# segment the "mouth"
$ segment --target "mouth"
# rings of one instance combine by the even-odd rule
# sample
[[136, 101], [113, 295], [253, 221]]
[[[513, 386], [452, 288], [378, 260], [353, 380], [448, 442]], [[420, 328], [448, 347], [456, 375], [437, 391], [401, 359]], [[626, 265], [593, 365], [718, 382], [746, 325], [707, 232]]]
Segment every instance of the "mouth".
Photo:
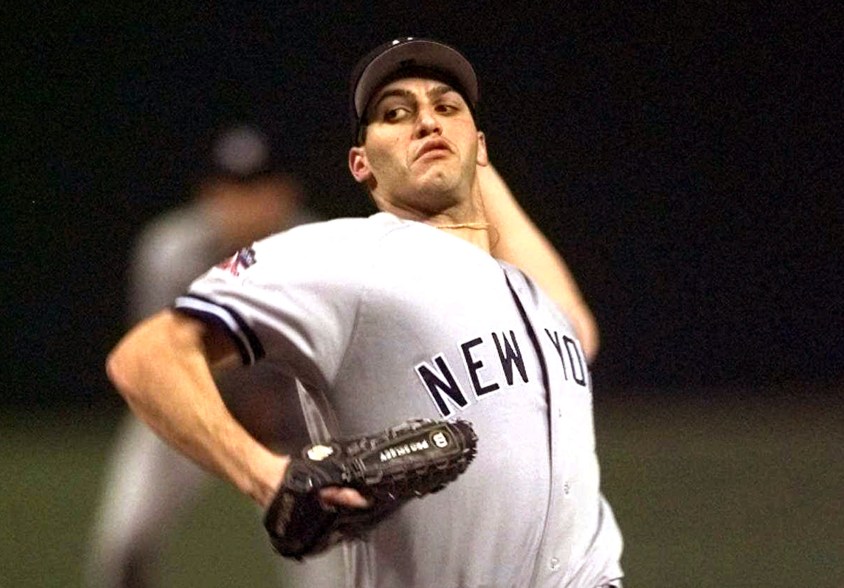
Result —
[[419, 160], [425, 157], [441, 157], [452, 153], [451, 147], [445, 140], [439, 139], [433, 139], [424, 143], [419, 149], [416, 154], [415, 160]]

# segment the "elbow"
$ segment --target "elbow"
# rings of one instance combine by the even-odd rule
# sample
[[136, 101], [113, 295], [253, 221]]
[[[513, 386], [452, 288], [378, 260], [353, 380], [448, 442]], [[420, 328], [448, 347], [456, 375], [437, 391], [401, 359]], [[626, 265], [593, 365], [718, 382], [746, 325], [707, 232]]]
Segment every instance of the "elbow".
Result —
[[121, 392], [125, 385], [125, 378], [122, 367], [120, 355], [117, 349], [113, 349], [106, 358], [105, 367], [105, 371], [108, 379], [116, 391]]
[[133, 382], [131, 364], [132, 366], [131, 355], [125, 347], [125, 343], [121, 343], [110, 352], [106, 359], [105, 365], [105, 369], [107, 377], [116, 391], [128, 401], [134, 389]]

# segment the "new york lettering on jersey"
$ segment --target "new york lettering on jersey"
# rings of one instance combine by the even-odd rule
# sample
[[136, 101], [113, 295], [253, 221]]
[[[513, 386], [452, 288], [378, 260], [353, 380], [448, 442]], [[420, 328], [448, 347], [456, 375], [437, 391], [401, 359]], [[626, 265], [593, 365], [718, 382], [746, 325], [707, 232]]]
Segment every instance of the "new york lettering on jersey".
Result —
[[[520, 341], [514, 329], [505, 332], [480, 335], [459, 344], [461, 367], [469, 377], [471, 389], [461, 386], [458, 374], [450, 364], [445, 352], [438, 353], [429, 361], [418, 363], [414, 369], [442, 417], [450, 417], [454, 411], [466, 408], [471, 399], [478, 401], [490, 393], [504, 389], [512, 389], [517, 382], [530, 383], [525, 361], [536, 361], [529, 352], [527, 360], [522, 350], [533, 350], [532, 342]], [[542, 329], [556, 350], [566, 380], [571, 380], [582, 388], [587, 386], [586, 364], [580, 346], [575, 339], [565, 334], [561, 334], [557, 328], [547, 327]], [[496, 357], [498, 361], [487, 363], [481, 357], [481, 349], [487, 352], [483, 355]], [[495, 354], [490, 353], [490, 348], [494, 348]]]

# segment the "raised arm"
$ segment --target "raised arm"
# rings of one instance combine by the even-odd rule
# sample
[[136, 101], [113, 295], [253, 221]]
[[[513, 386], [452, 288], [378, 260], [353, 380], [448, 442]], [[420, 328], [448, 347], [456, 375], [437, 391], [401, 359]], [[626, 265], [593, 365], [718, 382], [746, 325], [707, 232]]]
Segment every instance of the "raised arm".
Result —
[[584, 349], [588, 361], [593, 361], [599, 349], [599, 332], [594, 316], [585, 301], [571, 272], [558, 252], [531, 220], [519, 204], [501, 177], [492, 165], [478, 166], [478, 176], [487, 219], [496, 231], [491, 234], [492, 255], [517, 266], [534, 279], [559, 306], [571, 320]]

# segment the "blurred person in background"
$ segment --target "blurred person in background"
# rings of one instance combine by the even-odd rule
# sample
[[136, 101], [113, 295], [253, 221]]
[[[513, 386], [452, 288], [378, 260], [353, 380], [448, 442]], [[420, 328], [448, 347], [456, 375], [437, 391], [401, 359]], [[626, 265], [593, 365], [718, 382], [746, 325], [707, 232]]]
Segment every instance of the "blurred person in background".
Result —
[[[303, 189], [296, 179], [275, 169], [268, 139], [259, 129], [245, 124], [222, 128], [211, 143], [205, 172], [187, 203], [152, 220], [136, 240], [130, 262], [128, 283], [129, 319], [131, 325], [167, 306], [187, 289], [192, 280], [240, 248], [266, 236], [318, 218], [305, 207]], [[152, 587], [160, 584], [158, 564], [167, 538], [212, 479], [207, 473], [167, 445], [131, 414], [127, 414], [119, 429], [106, 472], [102, 497], [94, 527], [87, 571], [87, 586], [102, 588]], [[292, 379], [264, 368], [256, 370], [241, 369], [219, 375], [218, 382], [231, 412], [257, 438], [270, 447], [295, 452], [309, 440]], [[288, 586], [335, 586], [331, 565], [320, 565], [319, 579], [306, 575], [308, 567], [281, 563]]]

